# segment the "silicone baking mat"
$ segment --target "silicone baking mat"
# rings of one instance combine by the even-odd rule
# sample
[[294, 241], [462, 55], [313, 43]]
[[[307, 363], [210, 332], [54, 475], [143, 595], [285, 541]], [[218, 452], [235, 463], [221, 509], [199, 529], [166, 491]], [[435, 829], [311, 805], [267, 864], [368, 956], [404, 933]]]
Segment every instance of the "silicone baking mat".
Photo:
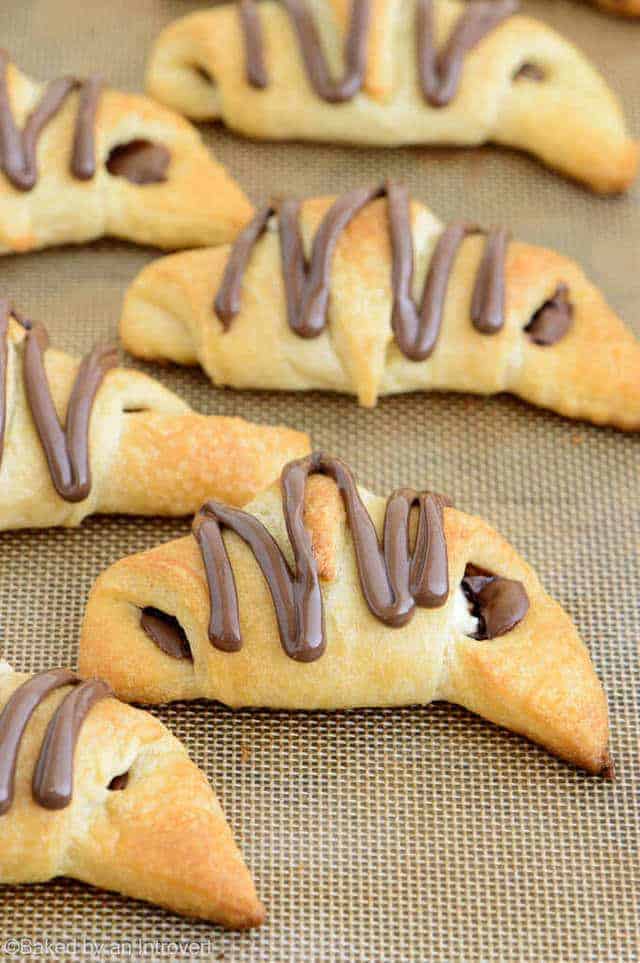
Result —
[[[346, 398], [215, 391], [198, 371], [169, 368], [154, 372], [202, 411], [240, 414], [261, 422], [287, 422], [310, 431], [316, 443], [348, 458], [363, 482], [383, 493], [403, 483], [449, 492], [459, 507], [487, 516], [536, 567], [547, 587], [574, 616], [610, 697], [612, 748], [620, 778], [612, 785], [583, 775], [522, 740], [447, 704], [401, 710], [318, 714], [239, 712], [200, 703], [156, 710], [208, 774], [238, 837], [270, 916], [261, 931], [237, 935], [69, 881], [0, 890], [0, 935], [23, 940], [23, 954], [46, 940], [76, 941], [55, 951], [55, 958], [105, 956], [114, 939], [120, 955], [253, 961], [629, 960], [638, 958], [638, 690], [640, 486], [639, 439], [566, 421], [505, 397], [483, 400], [451, 395], [399, 397], [366, 412]], [[378, 151], [248, 143], [210, 126], [206, 139], [255, 201], [275, 193], [325, 194], [393, 174], [444, 218], [463, 217], [510, 224], [516, 236], [558, 248], [576, 257], [640, 334], [640, 185], [624, 198], [600, 200], [522, 157], [495, 149]], [[24, 671], [75, 662], [77, 637], [87, 592], [99, 571], [118, 558], [186, 531], [189, 523], [96, 517], [77, 531], [54, 530], [0, 535], [0, 623], [2, 656]], [[0, 5], [0, 41], [25, 69], [41, 77], [101, 70], [117, 86], [140, 89], [146, 53], [159, 27], [199, 4], [182, 0], [5, 0]], [[121, 243], [103, 243], [0, 260], [1, 287], [27, 314], [47, 321], [58, 344], [77, 351], [87, 349], [98, 336], [115, 335], [123, 288], [156, 253]], [[571, 37], [599, 64], [621, 95], [635, 135], [640, 136], [640, 26], [605, 17], [581, 2], [533, 0], [524, 6]]]

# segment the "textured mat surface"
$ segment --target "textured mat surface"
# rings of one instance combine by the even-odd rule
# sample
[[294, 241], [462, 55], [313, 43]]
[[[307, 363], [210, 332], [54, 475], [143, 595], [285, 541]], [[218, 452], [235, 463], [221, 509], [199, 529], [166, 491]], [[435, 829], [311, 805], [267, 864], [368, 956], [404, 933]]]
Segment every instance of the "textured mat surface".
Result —
[[[386, 400], [373, 412], [359, 410], [349, 399], [243, 394], [213, 390], [199, 372], [170, 369], [156, 373], [203, 412], [237, 413], [264, 422], [286, 421], [310, 431], [316, 442], [350, 459], [362, 481], [382, 492], [402, 483], [447, 491], [459, 507], [485, 515], [530, 560], [551, 592], [570, 610], [588, 644], [610, 700], [613, 751], [620, 778], [614, 786], [583, 776], [523, 741], [453, 707], [304, 715], [228, 711], [216, 705], [177, 705], [157, 713], [187, 745], [218, 791], [270, 914], [260, 932], [237, 936], [72, 882], [3, 889], [0, 895], [0, 939], [76, 939], [77, 946], [54, 957], [105, 955], [82, 940], [194, 940], [193, 946], [132, 946], [132, 956], [198, 957], [236, 961], [627, 960], [638, 959], [638, 640], [640, 636], [640, 463], [638, 439], [569, 422], [508, 399], [415, 396]], [[207, 140], [255, 200], [287, 189], [306, 194], [327, 193], [392, 173], [443, 217], [471, 216], [485, 224], [508, 222], [516, 236], [558, 248], [580, 259], [620, 313], [640, 330], [640, 186], [622, 199], [600, 200], [522, 157], [504, 151], [402, 150], [392, 152], [252, 144], [210, 127]], [[117, 558], [184, 532], [188, 523], [94, 518], [80, 530], [0, 535], [0, 639], [2, 656], [24, 671], [75, 662], [77, 634], [87, 593], [98, 572]], [[23, 67], [42, 77], [100, 69], [115, 84], [137, 90], [150, 41], [165, 22], [199, 4], [182, 0], [5, 0], [0, 6], [0, 39]], [[115, 333], [123, 288], [155, 253], [105, 241], [85, 248], [53, 251], [0, 261], [1, 286], [25, 312], [48, 322], [56, 342], [70, 349], [86, 349], [96, 337]], [[600, 15], [585, 4], [568, 0], [529, 0], [525, 8], [556, 25], [591, 55], [621, 94], [636, 137], [640, 136], [639, 27]]]

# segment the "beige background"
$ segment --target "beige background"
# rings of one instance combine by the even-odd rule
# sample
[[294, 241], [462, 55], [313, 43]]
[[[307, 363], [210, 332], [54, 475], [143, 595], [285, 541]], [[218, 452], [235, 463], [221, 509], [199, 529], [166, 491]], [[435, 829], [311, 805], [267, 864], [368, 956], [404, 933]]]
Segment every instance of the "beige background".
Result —
[[[504, 397], [484, 401], [458, 396], [387, 399], [372, 413], [343, 398], [274, 396], [214, 391], [199, 372], [171, 369], [159, 375], [202, 410], [291, 423], [311, 431], [316, 442], [349, 458], [363, 481], [383, 492], [402, 483], [448, 491], [459, 507], [482, 513], [511, 538], [578, 622], [608, 692], [619, 781], [614, 786], [585, 777], [521, 740], [450, 706], [322, 715], [230, 711], [215, 705], [180, 705], [159, 712], [212, 779], [246, 855], [270, 914], [261, 932], [237, 936], [71, 882], [1, 890], [0, 933], [4, 937], [211, 939], [210, 956], [228, 960], [629, 960], [638, 958], [638, 686], [640, 497], [638, 439], [569, 422]], [[445, 219], [465, 215], [485, 223], [508, 222], [518, 237], [556, 247], [580, 259], [617, 308], [640, 332], [640, 186], [623, 199], [600, 200], [538, 167], [534, 161], [502, 151], [400, 150], [392, 152], [250, 144], [210, 127], [206, 138], [255, 200], [286, 190], [313, 195], [398, 175]], [[187, 522], [94, 519], [79, 530], [0, 535], [0, 624], [2, 655], [25, 671], [73, 662], [85, 596], [99, 570], [119, 557], [187, 530]], [[0, 5], [0, 39], [24, 68], [42, 77], [100, 70], [116, 85], [138, 90], [149, 44], [163, 23], [199, 4], [180, 0], [5, 0]], [[85, 350], [98, 335], [115, 334], [123, 288], [155, 253], [103, 241], [82, 249], [53, 251], [0, 261], [1, 287], [24, 312], [48, 322], [58, 344]], [[571, 0], [531, 0], [524, 6], [570, 35], [603, 69], [622, 96], [634, 133], [640, 137], [640, 26], [617, 21]]]

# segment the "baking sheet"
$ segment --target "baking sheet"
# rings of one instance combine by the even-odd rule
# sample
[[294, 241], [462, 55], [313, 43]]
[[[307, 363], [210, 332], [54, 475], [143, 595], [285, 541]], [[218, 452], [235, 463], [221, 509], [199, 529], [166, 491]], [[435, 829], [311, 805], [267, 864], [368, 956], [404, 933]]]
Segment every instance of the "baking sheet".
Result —
[[[460, 508], [483, 514], [514, 543], [577, 622], [608, 693], [618, 781], [612, 786], [577, 772], [519, 738], [450, 706], [326, 714], [239, 712], [197, 702], [156, 710], [208, 774], [224, 806], [269, 911], [268, 922], [260, 931], [236, 935], [70, 881], [0, 890], [0, 939], [23, 939], [21, 954], [46, 939], [75, 941], [53, 953], [55, 959], [105, 956], [111, 941], [145, 940], [129, 947], [133, 959], [168, 957], [258, 961], [633, 960], [638, 958], [638, 686], [640, 498], [639, 439], [563, 420], [506, 397], [485, 400], [453, 395], [388, 398], [374, 411], [359, 410], [351, 399], [319, 395], [296, 396], [214, 390], [200, 372], [169, 367], [154, 372], [201, 411], [243, 415], [261, 422], [286, 422], [309, 431], [317, 443], [349, 459], [361, 481], [383, 493], [402, 483], [448, 492]], [[390, 151], [248, 143], [209, 125], [205, 138], [255, 201], [285, 190], [310, 195], [333, 192], [390, 175], [401, 178], [444, 219], [470, 215], [484, 224], [509, 223], [515, 236], [554, 247], [580, 260], [619, 312], [640, 332], [640, 186], [622, 199], [597, 199], [524, 157], [492, 148], [475, 151], [410, 149]], [[95, 517], [78, 530], [0, 534], [0, 639], [2, 656], [24, 671], [75, 663], [79, 627], [88, 590], [98, 573], [117, 558], [188, 531], [188, 522]], [[140, 89], [146, 53], [159, 28], [180, 14], [207, 4], [182, 0], [5, 0], [0, 6], [0, 39], [22, 67], [42, 78], [101, 70], [115, 86]], [[1, 287], [25, 313], [48, 322], [54, 342], [71, 350], [85, 350], [99, 337], [115, 334], [123, 289], [156, 252], [107, 241], [0, 261]], [[623, 99], [633, 132], [640, 137], [640, 26], [604, 16], [583, 3], [566, 0], [529, 0], [524, 8], [556, 25], [599, 64]]]

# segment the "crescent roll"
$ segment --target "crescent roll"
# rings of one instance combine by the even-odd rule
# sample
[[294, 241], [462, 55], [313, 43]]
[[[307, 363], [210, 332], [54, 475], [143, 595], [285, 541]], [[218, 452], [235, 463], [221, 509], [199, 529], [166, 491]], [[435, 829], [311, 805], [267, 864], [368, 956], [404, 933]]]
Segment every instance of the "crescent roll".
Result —
[[43, 882], [58, 876], [70, 876], [93, 885], [167, 907], [177, 913], [203, 918], [235, 929], [259, 925], [264, 920], [264, 910], [217, 799], [205, 777], [188, 756], [184, 746], [152, 715], [119, 702], [105, 683], [94, 679], [83, 683], [72, 671], [56, 669], [34, 675], [13, 672], [6, 663], [0, 663], [0, 884]]
[[0, 253], [23, 252], [56, 244], [81, 243], [106, 235], [169, 249], [219, 243], [232, 239], [251, 214], [251, 206], [240, 188], [209, 153], [195, 128], [182, 118], [145, 97], [105, 88], [97, 77], [82, 81], [67, 77], [44, 85], [27, 78], [0, 50]]
[[280, 484], [259, 495], [244, 511], [210, 501], [196, 518], [193, 534], [119, 561], [100, 576], [89, 596], [80, 642], [80, 674], [102, 673], [122, 699], [156, 703], [205, 697], [233, 706], [263, 706], [286, 709], [329, 710], [363, 706], [396, 706], [448, 700], [539, 743], [559, 756], [593, 773], [609, 773], [607, 703], [586, 649], [568, 615], [545, 592], [534, 572], [505, 540], [483, 520], [453, 509], [439, 496], [400, 488], [387, 500], [357, 487], [346, 465], [330, 455], [318, 453], [285, 466]]
[[95, 512], [179, 516], [191, 514], [211, 495], [242, 505], [274, 480], [287, 460], [309, 450], [307, 435], [286, 428], [256, 425], [239, 418], [200, 415], [157, 381], [137, 371], [116, 367], [115, 351], [99, 346], [82, 361], [49, 347], [45, 327], [9, 317], [7, 302], [0, 302], [0, 529], [79, 525], [85, 517]]
[[487, 395], [506, 391], [563, 415], [630, 430], [640, 429], [640, 344], [574, 262], [552, 251], [509, 240], [505, 230], [494, 229], [485, 238], [476, 226], [460, 221], [445, 227], [422, 203], [410, 202], [403, 186], [389, 182], [382, 188], [359, 188], [339, 198], [320, 198], [263, 208], [233, 245], [176, 254], [154, 261], [139, 274], [126, 293], [120, 327], [122, 341], [138, 357], [201, 365], [215, 384], [244, 388], [297, 390], [320, 389], [355, 394], [362, 405], [373, 406], [381, 395], [412, 391], [453, 390]]
[[529, 152], [546, 164], [602, 193], [622, 191], [632, 183], [638, 168], [639, 147], [628, 134], [619, 103], [603, 79], [579, 51], [544, 23], [518, 14], [515, 0], [463, 3], [446, 0], [274, 0], [239, 0], [187, 15], [168, 26], [158, 38], [149, 61], [146, 86], [153, 97], [196, 120], [218, 120], [252, 138], [309, 140], [388, 146], [407, 144], [446, 144], [470, 146], [491, 142]]

